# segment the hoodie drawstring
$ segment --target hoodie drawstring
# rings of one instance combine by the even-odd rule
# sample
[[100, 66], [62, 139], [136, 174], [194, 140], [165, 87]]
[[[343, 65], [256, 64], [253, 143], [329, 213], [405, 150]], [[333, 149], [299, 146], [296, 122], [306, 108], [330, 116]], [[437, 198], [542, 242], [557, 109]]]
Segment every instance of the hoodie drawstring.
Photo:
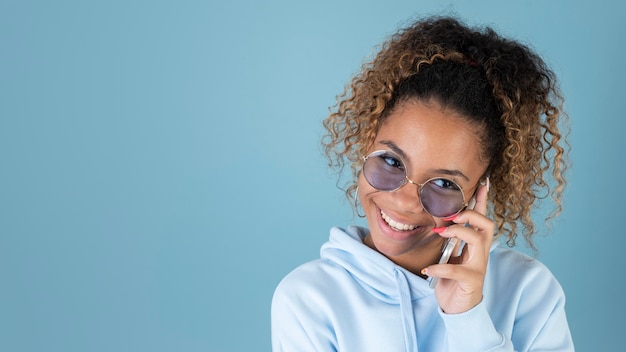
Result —
[[416, 338], [415, 320], [414, 320], [412, 303], [410, 289], [407, 278], [403, 272], [396, 268], [394, 274], [398, 290], [401, 311], [404, 330], [405, 343], [406, 351], [412, 351], [417, 352], [418, 350]]

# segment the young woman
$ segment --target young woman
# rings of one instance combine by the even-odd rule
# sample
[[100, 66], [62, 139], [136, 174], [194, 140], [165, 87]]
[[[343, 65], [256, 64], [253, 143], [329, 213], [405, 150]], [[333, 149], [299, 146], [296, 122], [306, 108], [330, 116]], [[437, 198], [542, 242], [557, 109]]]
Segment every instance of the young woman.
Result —
[[369, 227], [332, 228], [329, 241], [322, 246], [320, 259], [300, 266], [284, 278], [276, 290], [272, 305], [272, 340], [274, 351], [567, 351], [574, 350], [564, 308], [565, 298], [561, 287], [545, 266], [533, 259], [496, 243], [495, 238], [502, 237], [513, 247], [519, 231], [531, 246], [534, 229], [530, 211], [536, 199], [551, 193], [559, 213], [567, 163], [564, 137], [559, 129], [562, 102], [554, 76], [541, 59], [524, 45], [501, 37], [490, 29], [472, 29], [452, 18], [431, 18], [419, 21], [391, 36], [371, 63], [365, 65], [342, 96], [335, 111], [323, 122], [328, 134], [323, 142], [333, 167], [350, 166], [355, 181], [346, 190], [348, 197], [360, 203]]

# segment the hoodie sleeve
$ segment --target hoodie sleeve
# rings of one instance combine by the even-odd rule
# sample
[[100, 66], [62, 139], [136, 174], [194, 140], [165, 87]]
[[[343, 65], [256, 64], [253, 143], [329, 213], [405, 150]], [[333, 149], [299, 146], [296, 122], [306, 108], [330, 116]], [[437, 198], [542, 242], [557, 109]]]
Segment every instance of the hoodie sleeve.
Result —
[[[565, 297], [562, 288], [549, 271], [541, 265], [537, 265], [537, 270], [531, 271], [532, 275], [520, 279], [515, 289], [505, 295], [490, 298], [488, 305], [485, 300], [469, 311], [459, 314], [446, 314], [440, 309], [439, 311], [446, 327], [449, 349], [451, 351], [575, 351], [565, 313]], [[497, 331], [491, 316], [492, 312], [500, 319], [512, 322], [512, 326], [508, 324], [497, 324], [504, 331]], [[514, 280], [508, 280], [504, 285], [514, 286]], [[508, 315], [505, 319], [501, 319], [503, 315]], [[499, 309], [505, 307], [511, 308]]]

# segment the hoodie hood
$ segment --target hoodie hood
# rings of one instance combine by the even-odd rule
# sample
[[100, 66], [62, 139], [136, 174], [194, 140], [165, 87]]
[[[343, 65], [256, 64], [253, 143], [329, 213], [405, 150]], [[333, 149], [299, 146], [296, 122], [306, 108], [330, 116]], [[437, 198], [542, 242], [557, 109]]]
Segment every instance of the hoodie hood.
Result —
[[404, 333], [404, 346], [406, 351], [417, 351], [417, 340], [416, 327], [413, 306], [413, 301], [435, 295], [434, 291], [428, 285], [427, 281], [392, 262], [381, 254], [363, 244], [363, 240], [369, 232], [365, 228], [353, 226], [345, 231], [336, 227], [331, 229], [329, 241], [324, 244], [321, 249], [321, 258], [334, 263], [344, 268], [364, 290], [376, 298], [386, 303], [399, 305]]
[[[363, 240], [369, 233], [368, 229], [356, 226], [352, 226], [345, 230], [335, 227], [330, 230], [330, 240], [321, 247], [321, 258], [335, 263], [346, 269], [365, 290], [378, 299], [390, 304], [399, 304], [403, 297], [409, 294], [410, 300], [420, 299], [434, 294], [434, 290], [429, 287], [427, 281], [403, 268], [397, 265], [381, 254], [363, 244]], [[406, 281], [408, 292], [399, 292], [399, 281]]]

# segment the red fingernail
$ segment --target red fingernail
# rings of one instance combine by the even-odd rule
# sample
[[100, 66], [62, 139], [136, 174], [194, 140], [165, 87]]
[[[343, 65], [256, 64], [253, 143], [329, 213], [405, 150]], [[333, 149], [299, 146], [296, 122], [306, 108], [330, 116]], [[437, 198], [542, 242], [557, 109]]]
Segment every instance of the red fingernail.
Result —
[[455, 214], [454, 214], [450, 216], [442, 218], [442, 220], [447, 221], [451, 221], [455, 219], [459, 216], [459, 213]]
[[436, 233], [440, 234], [446, 230], [448, 228], [446, 227], [435, 227], [431, 229], [433, 230], [432, 231]]
[[428, 271], [428, 270], [427, 268], [423, 268], [421, 271], [422, 276], [423, 275], [427, 275]]

